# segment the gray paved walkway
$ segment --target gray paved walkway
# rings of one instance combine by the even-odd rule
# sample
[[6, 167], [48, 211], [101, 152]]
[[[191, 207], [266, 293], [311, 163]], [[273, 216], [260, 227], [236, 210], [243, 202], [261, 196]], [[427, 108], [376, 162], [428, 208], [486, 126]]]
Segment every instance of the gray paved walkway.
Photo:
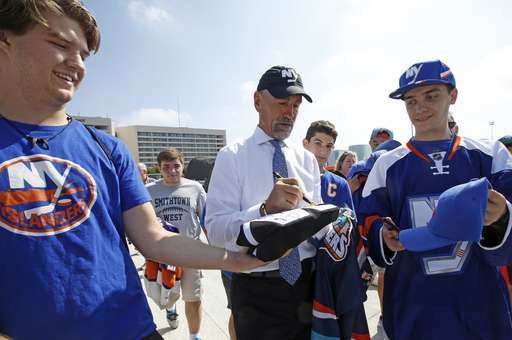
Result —
[[[221, 274], [219, 270], [206, 270], [204, 273], [204, 283], [205, 289], [203, 303], [203, 316], [201, 330], [201, 338], [204, 340], [220, 340], [229, 339], [228, 327], [227, 323], [231, 312], [227, 308], [227, 302], [221, 278]], [[151, 299], [148, 299], [158, 331], [166, 339], [189, 340], [188, 326], [184, 311], [184, 302], [180, 299], [177, 303], [178, 312], [180, 315], [180, 323], [178, 329], [172, 330], [168, 325], [165, 316], [165, 311], [161, 310]], [[365, 303], [365, 308], [372, 340], [379, 340], [384, 339], [377, 332], [377, 324], [380, 314], [380, 309], [376, 286], [372, 286], [368, 291], [368, 299]], [[141, 255], [137, 255], [132, 245], [130, 245], [130, 251], [135, 265], [138, 269], [144, 263], [144, 259]], [[143, 281], [143, 272], [139, 271], [140, 277]]]

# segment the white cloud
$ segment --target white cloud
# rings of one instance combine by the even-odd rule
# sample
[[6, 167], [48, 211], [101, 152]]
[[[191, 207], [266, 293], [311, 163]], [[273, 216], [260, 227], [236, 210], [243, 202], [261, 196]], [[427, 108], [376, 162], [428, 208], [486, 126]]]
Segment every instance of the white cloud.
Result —
[[187, 113], [180, 113], [178, 118], [178, 113], [173, 110], [167, 110], [159, 108], [143, 108], [139, 110], [132, 112], [129, 116], [125, 117], [119, 122], [118, 126], [145, 125], [153, 126], [184, 127], [189, 127], [193, 126], [193, 120], [191, 115]]
[[127, 7], [129, 13], [133, 21], [148, 28], [148, 29], [154, 33], [158, 33], [172, 28], [176, 23], [176, 22], [172, 15], [156, 4], [150, 4], [146, 1], [135, 0], [131, 0]]

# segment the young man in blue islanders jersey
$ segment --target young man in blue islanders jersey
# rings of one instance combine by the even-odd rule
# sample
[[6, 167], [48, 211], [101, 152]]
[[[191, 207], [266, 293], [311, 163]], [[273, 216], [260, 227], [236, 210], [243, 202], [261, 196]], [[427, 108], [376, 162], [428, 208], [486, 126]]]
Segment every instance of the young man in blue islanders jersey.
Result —
[[16, 339], [162, 339], [157, 330], [138, 274], [126, 245], [125, 232], [144, 256], [163, 263], [173, 263], [180, 267], [215, 268], [239, 271], [265, 264], [253, 257], [225, 251], [164, 230], [159, 224], [150, 202], [150, 197], [141, 180], [134, 160], [125, 144], [113, 136], [86, 127], [66, 114], [65, 108], [86, 75], [85, 58], [99, 49], [100, 35], [95, 19], [78, 0], [9, 0], [0, 2], [0, 169], [0, 267], [4, 272], [0, 277], [0, 333]]
[[[360, 212], [369, 247], [370, 256], [378, 266], [386, 267], [383, 328], [390, 339], [512, 339], [509, 293], [503, 277], [498, 267], [512, 262], [512, 243], [509, 218], [512, 196], [512, 159], [505, 148], [500, 142], [475, 140], [452, 134], [448, 126], [448, 113], [450, 106], [456, 102], [458, 93], [454, 76], [448, 66], [438, 60], [414, 64], [400, 77], [400, 88], [390, 94], [390, 98], [403, 100], [410, 120], [415, 128], [415, 135], [408, 143], [384, 154], [376, 161], [364, 188]], [[475, 212], [470, 205], [448, 204], [439, 197], [449, 189], [459, 185], [467, 185], [473, 179], [489, 180], [492, 190], [485, 189], [475, 200], [483, 199], [483, 211], [474, 236], [474, 227], [460, 219]], [[410, 247], [405, 243], [405, 237], [409, 232], [432, 228], [437, 227], [433, 245], [426, 238], [416, 240], [426, 248]], [[388, 217], [404, 232], [404, 243], [400, 241], [400, 234], [382, 221], [381, 217]], [[452, 218], [446, 218], [440, 211], [450, 211]], [[467, 197], [462, 193], [458, 201]], [[452, 229], [459, 232], [448, 235]], [[432, 217], [436, 210], [438, 216]]]
[[344, 202], [352, 210], [354, 210], [352, 200], [350, 189], [347, 181], [341, 177], [325, 170], [329, 158], [334, 148], [334, 146], [338, 134], [333, 124], [327, 121], [320, 120], [312, 123], [308, 129], [306, 136], [303, 140], [303, 145], [305, 149], [313, 153], [318, 163], [321, 175], [321, 193], [323, 202], [336, 205], [341, 207]]

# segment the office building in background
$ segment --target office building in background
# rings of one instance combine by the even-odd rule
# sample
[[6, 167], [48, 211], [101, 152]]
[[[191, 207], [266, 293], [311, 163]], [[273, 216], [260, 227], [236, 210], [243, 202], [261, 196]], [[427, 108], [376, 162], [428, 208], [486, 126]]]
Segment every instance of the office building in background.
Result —
[[194, 158], [200, 156], [215, 157], [220, 149], [226, 145], [226, 130], [187, 128], [135, 125], [116, 128], [116, 136], [126, 143], [136, 162], [140, 162], [145, 163], [147, 167], [153, 167], [158, 165], [157, 158], [158, 153], [167, 147], [173, 147], [179, 150], [184, 156], [185, 166]]

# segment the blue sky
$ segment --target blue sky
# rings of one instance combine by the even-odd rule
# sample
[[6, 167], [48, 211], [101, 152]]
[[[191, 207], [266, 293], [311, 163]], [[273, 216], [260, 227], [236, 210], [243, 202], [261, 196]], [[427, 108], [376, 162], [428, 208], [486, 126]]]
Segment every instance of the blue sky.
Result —
[[339, 133], [336, 148], [347, 148], [350, 144], [367, 144], [372, 127], [385, 126], [394, 130], [396, 139], [404, 144], [411, 136], [411, 127], [402, 101], [388, 99], [389, 93], [397, 88], [400, 75], [415, 62], [439, 59], [451, 67], [456, 79], [460, 97], [452, 108], [462, 136], [491, 139], [490, 121], [494, 122], [493, 139], [512, 133], [512, 2], [505, 0], [476, 1], [472, 0], [390, 1], [372, 0], [325, 0], [313, 1], [301, 0], [217, 1], [195, 0], [83, 0], [84, 4], [96, 15], [102, 36], [100, 51], [86, 60], [87, 74], [83, 84], [67, 107], [68, 114], [75, 115], [108, 117], [114, 120], [117, 127], [131, 125], [155, 125], [226, 129], [228, 143], [251, 135], [259, 119], [252, 100], [259, 78], [271, 65], [293, 66], [302, 77], [306, 91], [313, 99], [312, 105], [304, 100], [290, 140], [300, 144], [311, 122], [320, 119], [328, 120], [335, 124]]

